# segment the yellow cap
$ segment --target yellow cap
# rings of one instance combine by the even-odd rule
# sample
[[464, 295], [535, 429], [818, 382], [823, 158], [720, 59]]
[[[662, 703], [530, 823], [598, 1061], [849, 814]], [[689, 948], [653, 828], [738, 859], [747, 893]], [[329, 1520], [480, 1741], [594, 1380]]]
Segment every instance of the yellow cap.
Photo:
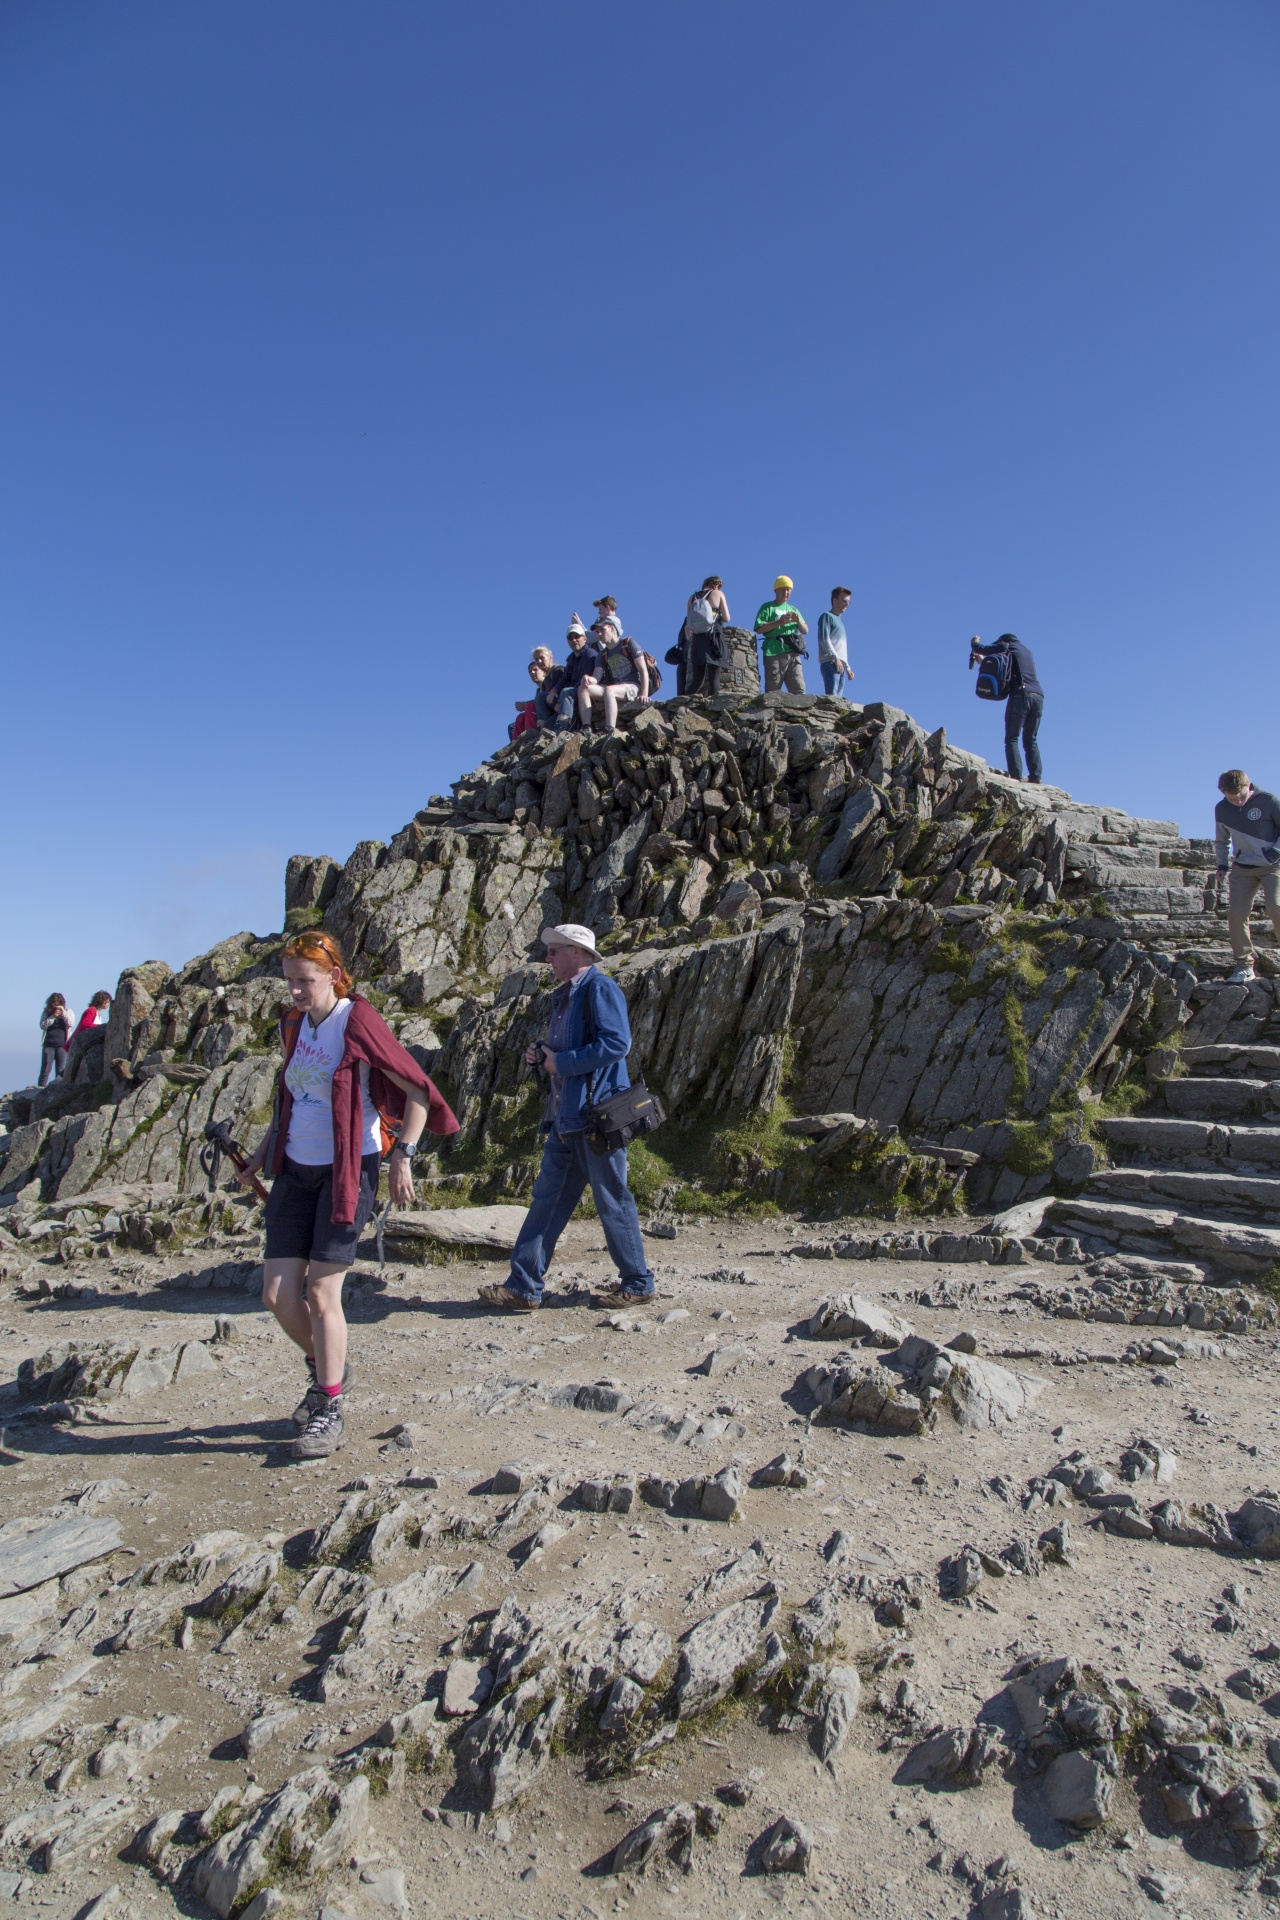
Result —
[[791, 591], [793, 587], [793, 583], [792, 579], [784, 575], [780, 575], [775, 579], [774, 586], [775, 591], [781, 589], [787, 592]]

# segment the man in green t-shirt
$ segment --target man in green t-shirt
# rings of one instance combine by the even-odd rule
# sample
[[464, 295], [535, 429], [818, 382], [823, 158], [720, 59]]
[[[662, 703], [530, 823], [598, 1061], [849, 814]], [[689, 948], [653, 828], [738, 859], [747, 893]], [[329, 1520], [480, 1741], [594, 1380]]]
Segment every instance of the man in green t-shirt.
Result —
[[779, 575], [774, 584], [774, 599], [760, 607], [755, 619], [755, 630], [761, 635], [766, 692], [787, 691], [801, 694], [806, 691], [801, 660], [808, 655], [802, 641], [808, 632], [807, 623], [789, 599], [794, 584], [788, 576]]

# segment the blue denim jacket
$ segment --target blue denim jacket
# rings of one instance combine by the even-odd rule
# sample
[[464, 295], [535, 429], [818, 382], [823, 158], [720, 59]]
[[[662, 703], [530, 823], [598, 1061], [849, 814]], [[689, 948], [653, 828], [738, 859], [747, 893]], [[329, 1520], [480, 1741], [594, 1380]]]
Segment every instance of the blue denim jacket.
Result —
[[571, 995], [566, 1046], [557, 1053], [557, 1070], [564, 1084], [557, 1129], [560, 1134], [585, 1131], [587, 1107], [629, 1087], [630, 1082], [626, 1061], [632, 1043], [626, 1000], [621, 988], [609, 977], [592, 966], [581, 990]]

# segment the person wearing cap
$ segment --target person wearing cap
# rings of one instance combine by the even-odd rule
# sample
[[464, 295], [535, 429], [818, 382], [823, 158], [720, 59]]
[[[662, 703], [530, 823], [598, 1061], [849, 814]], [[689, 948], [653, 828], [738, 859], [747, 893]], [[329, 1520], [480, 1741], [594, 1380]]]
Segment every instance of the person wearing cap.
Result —
[[1022, 758], [1019, 749], [1019, 736], [1026, 754], [1027, 780], [1028, 784], [1041, 784], [1042, 764], [1038, 743], [1038, 731], [1043, 712], [1044, 694], [1030, 650], [1013, 633], [1006, 633], [987, 645], [982, 644], [979, 636], [971, 637], [969, 663], [971, 668], [986, 656], [995, 656], [1009, 662], [1009, 691], [1006, 697], [1005, 726], [1006, 765], [1009, 777], [1023, 780]]
[[1226, 887], [1229, 933], [1236, 969], [1229, 977], [1231, 984], [1245, 984], [1255, 979], [1255, 955], [1248, 921], [1255, 896], [1260, 890], [1276, 936], [1280, 941], [1280, 802], [1274, 794], [1255, 788], [1244, 770], [1237, 768], [1224, 772], [1217, 783], [1222, 796], [1215, 809], [1218, 907], [1222, 905], [1222, 891]]
[[842, 618], [851, 601], [851, 590], [846, 587], [832, 589], [830, 611], [820, 615], [818, 626], [819, 665], [825, 693], [829, 696], [843, 695], [841, 681], [850, 681], [854, 676], [848, 662], [847, 637]]
[[807, 623], [789, 599], [794, 583], [788, 576], [779, 575], [774, 582], [774, 599], [760, 607], [755, 620], [755, 631], [761, 635], [766, 692], [786, 691], [803, 694], [806, 686], [800, 659], [808, 656], [802, 640], [808, 633]]
[[566, 634], [570, 654], [562, 673], [557, 700], [556, 731], [565, 731], [572, 727], [577, 719], [578, 689], [584, 679], [597, 680], [603, 668], [599, 646], [591, 639], [585, 626], [575, 611]]
[[589, 1185], [609, 1251], [620, 1280], [601, 1297], [606, 1307], [629, 1306], [653, 1298], [656, 1284], [647, 1263], [635, 1201], [629, 1190], [626, 1148], [600, 1155], [587, 1146], [587, 1109], [630, 1085], [626, 1062], [632, 1043], [626, 999], [618, 985], [595, 965], [598, 953], [591, 929], [570, 922], [546, 930], [541, 936], [556, 986], [546, 1040], [526, 1049], [526, 1064], [541, 1067], [549, 1080], [542, 1161], [534, 1186], [531, 1206], [517, 1237], [507, 1282], [481, 1287], [478, 1297], [485, 1306], [516, 1312], [533, 1312], [542, 1302], [545, 1277], [559, 1238]]

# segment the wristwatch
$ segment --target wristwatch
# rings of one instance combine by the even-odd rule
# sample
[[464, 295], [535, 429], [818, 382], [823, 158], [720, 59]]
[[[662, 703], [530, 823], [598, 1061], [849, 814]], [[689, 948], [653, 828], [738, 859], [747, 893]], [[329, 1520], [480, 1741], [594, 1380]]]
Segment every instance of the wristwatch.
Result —
[[410, 1142], [397, 1140], [391, 1152], [401, 1154], [411, 1162], [420, 1149], [420, 1142]]

